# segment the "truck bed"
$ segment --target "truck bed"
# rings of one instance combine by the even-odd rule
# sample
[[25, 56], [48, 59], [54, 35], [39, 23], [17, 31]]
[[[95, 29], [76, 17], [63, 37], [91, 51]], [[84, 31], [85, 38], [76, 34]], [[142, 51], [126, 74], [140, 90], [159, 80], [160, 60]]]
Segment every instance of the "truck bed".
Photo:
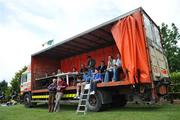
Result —
[[[101, 88], [100, 87], [102, 88], [103, 87], [108, 87], [113, 86], [111, 87], [115, 86], [128, 85], [129, 85], [131, 84], [127, 81], [126, 81], [122, 80], [124, 81], [110, 82], [106, 82], [108, 83], [102, 82], [103, 83], [99, 83], [98, 82], [97, 87]], [[33, 90], [32, 93], [39, 93], [44, 92], [48, 92], [48, 89], [40, 89], [38, 90]], [[72, 90], [76, 90], [76, 86], [70, 86], [65, 89], [65, 90], [69, 91]]]

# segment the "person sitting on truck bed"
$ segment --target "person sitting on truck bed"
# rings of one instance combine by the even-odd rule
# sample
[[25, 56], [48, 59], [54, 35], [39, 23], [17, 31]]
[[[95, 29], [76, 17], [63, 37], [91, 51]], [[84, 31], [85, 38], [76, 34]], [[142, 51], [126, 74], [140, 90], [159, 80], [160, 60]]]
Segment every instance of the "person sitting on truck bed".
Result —
[[102, 59], [101, 64], [98, 68], [98, 69], [100, 72], [102, 76], [102, 80], [103, 80], [105, 75], [105, 71], [107, 68], [107, 66], [106, 66], [104, 61]]
[[96, 90], [97, 83], [102, 82], [102, 76], [99, 69], [97, 68], [96, 67], [94, 74], [93, 72], [93, 77], [91, 83], [91, 87], [90, 85], [91, 89], [91, 93], [89, 94], [95, 94]]
[[91, 56], [89, 56], [87, 57], [88, 61], [87, 65], [88, 69], [94, 70], [95, 69], [96, 61], [94, 59], [93, 60]]
[[58, 78], [57, 82], [57, 86], [56, 91], [57, 91], [56, 96], [56, 100], [54, 110], [54, 112], [59, 112], [60, 108], [60, 101], [63, 95], [63, 92], [67, 86], [66, 82], [61, 78]]
[[77, 70], [76, 67], [73, 67], [72, 70], [72, 72], [77, 73], [79, 72]]
[[87, 66], [86, 68], [84, 64], [81, 64], [79, 73], [82, 74], [86, 71], [87, 71]]
[[113, 56], [108, 56], [108, 65], [105, 73], [104, 82], [109, 82], [109, 79], [112, 78], [114, 65], [115, 60], [113, 60]]
[[78, 74], [77, 76], [78, 72], [76, 68], [77, 67], [73, 67], [72, 70], [73, 73], [75, 73], [77, 74], [72, 76], [73, 78], [72, 84], [70, 84], [74, 86], [75, 85], [78, 78]]
[[76, 80], [77, 83], [81, 82], [83, 78], [83, 74], [87, 71], [89, 70], [84, 66], [86, 65], [82, 64], [80, 66], [80, 70], [77, 76], [77, 82]]
[[83, 73], [82, 80], [79, 81], [79, 83], [77, 83], [76, 90], [76, 97], [74, 97], [79, 99], [80, 87], [81, 89], [81, 95], [83, 91], [86, 83], [89, 82], [90, 82], [90, 77], [87, 69], [85, 69], [85, 71]]
[[48, 87], [49, 95], [48, 104], [48, 108], [49, 112], [53, 112], [54, 108], [54, 103], [56, 91], [56, 80], [54, 77], [53, 82], [54, 83], [51, 83]]
[[81, 92], [83, 88], [81, 87], [81, 85], [83, 81], [82, 81], [84, 73], [88, 71], [88, 69], [84, 66], [86, 65], [82, 64], [80, 66], [80, 70], [78, 75], [77, 76], [77, 82], [76, 80], [77, 85], [76, 83], [77, 89], [76, 87], [77, 91], [75, 99], [76, 98], [80, 97], [79, 96], [80, 87], [81, 88], [82, 88], [81, 90]]
[[61, 69], [58, 69], [57, 72], [57, 74], [61, 74], [62, 73]]
[[113, 81], [118, 81], [119, 79], [119, 72], [123, 71], [122, 70], [121, 57], [119, 53], [118, 52], [117, 57], [114, 63], [113, 74], [112, 82]]

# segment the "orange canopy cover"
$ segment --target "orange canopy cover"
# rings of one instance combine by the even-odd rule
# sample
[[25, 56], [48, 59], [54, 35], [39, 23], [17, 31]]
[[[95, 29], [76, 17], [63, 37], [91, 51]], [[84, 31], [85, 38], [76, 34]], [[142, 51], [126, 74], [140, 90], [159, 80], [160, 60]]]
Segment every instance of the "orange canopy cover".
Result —
[[120, 20], [113, 26], [112, 30], [111, 30], [117, 46], [119, 50], [121, 55], [122, 65], [123, 71], [128, 74], [126, 74], [126, 80], [128, 80], [131, 84], [140, 83], [151, 83], [150, 74], [150, 69], [149, 62], [148, 53], [146, 49], [146, 41], [145, 43], [146, 38], [145, 38], [143, 25], [141, 13], [139, 12], [137, 12], [132, 15], [124, 18]]

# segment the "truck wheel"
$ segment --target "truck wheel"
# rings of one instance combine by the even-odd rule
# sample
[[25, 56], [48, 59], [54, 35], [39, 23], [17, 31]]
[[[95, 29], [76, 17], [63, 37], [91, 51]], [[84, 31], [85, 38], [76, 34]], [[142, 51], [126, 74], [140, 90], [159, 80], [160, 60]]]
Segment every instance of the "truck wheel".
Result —
[[31, 98], [32, 97], [28, 94], [25, 94], [24, 99], [24, 106], [30, 108], [28, 107], [32, 107]]
[[92, 95], [89, 96], [88, 109], [88, 110], [93, 111], [95, 112], [100, 111], [100, 110], [102, 106], [102, 104], [100, 96], [98, 93], [98, 91], [96, 94]]

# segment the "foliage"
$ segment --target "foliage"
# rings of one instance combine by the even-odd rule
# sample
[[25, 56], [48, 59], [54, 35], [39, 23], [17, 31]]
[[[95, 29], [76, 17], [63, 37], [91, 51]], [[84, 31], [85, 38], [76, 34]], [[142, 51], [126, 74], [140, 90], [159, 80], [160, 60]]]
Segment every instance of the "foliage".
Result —
[[10, 100], [12, 92], [11, 93], [11, 88], [12, 87], [8, 86], [5, 92], [5, 100], [8, 101]]
[[9, 99], [11, 95], [11, 87], [7, 85], [9, 84], [4, 80], [1, 82], [0, 83], [0, 92], [3, 92], [5, 96], [5, 99], [3, 100], [7, 100], [5, 101], [9, 100]]
[[160, 28], [162, 39], [162, 43], [164, 50], [165, 54], [167, 58], [170, 70], [170, 72], [180, 71], [180, 46], [179, 48], [177, 44], [179, 40], [180, 43], [180, 35], [178, 31], [178, 29], [173, 22], [171, 25], [171, 29], [169, 28], [167, 24], [162, 23], [161, 27]]
[[5, 90], [6, 91], [8, 87], [8, 83], [4, 80], [0, 82], [0, 91], [4, 92], [5, 94]]
[[14, 90], [18, 92], [20, 91], [20, 82], [22, 73], [26, 71], [27, 67], [25, 65], [22, 69], [15, 73], [15, 75], [12, 79], [11, 84], [10, 82], [11, 86], [11, 90]]
[[172, 92], [180, 92], [180, 72], [173, 72], [175, 73], [171, 73], [171, 82], [173, 85], [171, 88]]

